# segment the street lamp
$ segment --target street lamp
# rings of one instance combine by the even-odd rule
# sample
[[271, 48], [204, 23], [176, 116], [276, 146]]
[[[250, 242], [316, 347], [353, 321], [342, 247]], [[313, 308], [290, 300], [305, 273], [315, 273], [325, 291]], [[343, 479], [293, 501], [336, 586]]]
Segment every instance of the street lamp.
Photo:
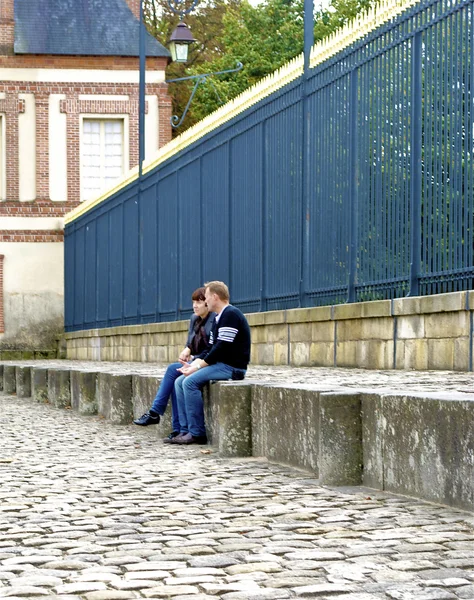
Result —
[[172, 61], [186, 63], [188, 59], [188, 52], [190, 44], [196, 41], [191, 32], [184, 22], [180, 21], [178, 25], [172, 33], [168, 45], [171, 55]]

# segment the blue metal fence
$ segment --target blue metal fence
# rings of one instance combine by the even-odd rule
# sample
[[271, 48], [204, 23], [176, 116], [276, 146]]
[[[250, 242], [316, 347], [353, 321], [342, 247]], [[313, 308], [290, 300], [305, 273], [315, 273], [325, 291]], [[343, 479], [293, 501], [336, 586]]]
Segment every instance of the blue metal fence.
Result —
[[423, 1], [266, 98], [175, 155], [162, 164], [68, 224], [65, 231], [66, 327], [67, 331], [186, 318], [191, 312], [190, 292], [207, 280], [218, 279], [228, 282], [234, 304], [247, 312], [446, 292], [472, 288], [474, 273], [474, 130], [473, 107], [474, 67], [473, 0]]

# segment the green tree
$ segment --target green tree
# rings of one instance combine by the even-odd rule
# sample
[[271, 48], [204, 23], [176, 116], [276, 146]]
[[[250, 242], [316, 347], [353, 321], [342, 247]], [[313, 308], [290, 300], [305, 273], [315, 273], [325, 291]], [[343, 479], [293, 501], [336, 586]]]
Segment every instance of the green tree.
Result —
[[[217, 109], [222, 102], [227, 102], [301, 53], [303, 49], [304, 16], [304, 0], [265, 0], [255, 8], [246, 0], [210, 0], [201, 4], [184, 19], [198, 42], [192, 46], [188, 65], [173, 64], [168, 67], [167, 78], [171, 79], [179, 77], [233, 69], [239, 61], [244, 65], [240, 72], [211, 78], [199, 87], [185, 122], [181, 128], [180, 132]], [[371, 5], [375, 0], [332, 0], [327, 8], [318, 10], [315, 14], [315, 43], [344, 25]], [[147, 24], [151, 33], [165, 45], [178, 21], [178, 17], [170, 11], [166, 0], [146, 0], [145, 9]], [[170, 94], [173, 99], [174, 114], [181, 115], [191, 92], [193, 83], [170, 84]]]

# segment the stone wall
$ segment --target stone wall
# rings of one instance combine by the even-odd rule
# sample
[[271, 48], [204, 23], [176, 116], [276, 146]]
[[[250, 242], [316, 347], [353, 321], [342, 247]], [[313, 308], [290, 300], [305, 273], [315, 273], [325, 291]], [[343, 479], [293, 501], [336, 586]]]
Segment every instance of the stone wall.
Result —
[[[474, 292], [467, 291], [439, 295], [257, 313], [247, 315], [252, 331], [252, 364], [268, 365], [357, 367], [375, 369], [454, 370], [472, 371]], [[171, 362], [177, 357], [185, 341], [188, 321], [173, 322], [83, 331], [66, 334], [67, 358], [83, 360]]]

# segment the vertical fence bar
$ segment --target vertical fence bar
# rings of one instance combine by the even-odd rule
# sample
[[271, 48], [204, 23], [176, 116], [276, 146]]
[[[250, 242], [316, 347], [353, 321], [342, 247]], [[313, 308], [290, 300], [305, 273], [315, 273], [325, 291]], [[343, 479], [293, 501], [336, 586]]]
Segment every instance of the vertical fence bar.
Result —
[[411, 101], [411, 184], [410, 189], [411, 211], [411, 255], [409, 296], [419, 296], [420, 261], [421, 243], [421, 198], [422, 194], [421, 177], [421, 171], [422, 167], [421, 158], [422, 130], [422, 34], [419, 32], [414, 35], [412, 54], [412, 78]]
[[314, 0], [304, 0], [304, 69], [301, 83], [302, 99], [302, 176], [302, 184], [301, 188], [303, 196], [301, 205], [302, 207], [301, 253], [299, 303], [302, 308], [305, 304], [305, 289], [309, 284], [310, 225], [309, 221], [310, 217], [310, 199], [311, 189], [310, 166], [311, 149], [310, 130], [310, 111], [308, 93], [309, 63], [311, 50], [314, 43]]
[[355, 302], [356, 298], [357, 263], [358, 243], [358, 168], [357, 145], [357, 127], [358, 105], [358, 70], [354, 69], [351, 73], [350, 78], [350, 192], [350, 206], [351, 213], [350, 236], [349, 272], [348, 289], [348, 302]]

